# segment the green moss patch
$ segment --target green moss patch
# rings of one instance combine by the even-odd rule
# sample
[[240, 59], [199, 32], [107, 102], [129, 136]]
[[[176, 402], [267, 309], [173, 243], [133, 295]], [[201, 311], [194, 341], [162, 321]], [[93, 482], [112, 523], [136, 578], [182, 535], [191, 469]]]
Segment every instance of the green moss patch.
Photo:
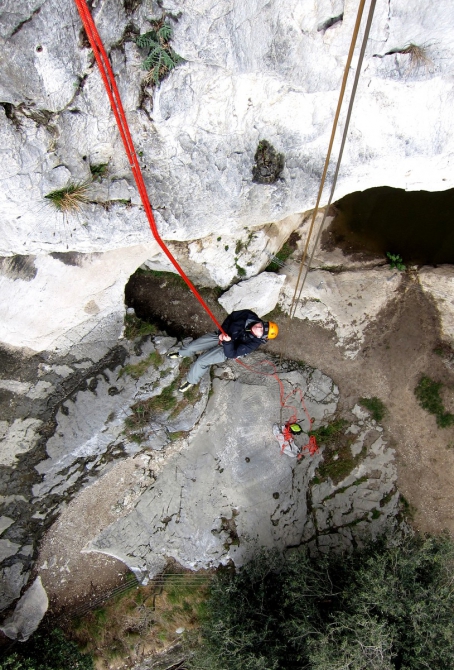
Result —
[[143, 321], [139, 319], [133, 314], [126, 314], [124, 320], [125, 327], [124, 332], [124, 337], [129, 340], [133, 340], [139, 337], [143, 337], [147, 335], [152, 335], [157, 332], [157, 328], [154, 324]]
[[140, 378], [152, 365], [156, 370], [162, 364], [163, 358], [161, 354], [157, 351], [153, 351], [144, 359], [136, 364], [129, 364], [123, 367], [120, 373], [120, 377], [124, 375], [129, 375], [136, 379]]
[[378, 398], [374, 396], [370, 398], [359, 398], [359, 404], [370, 412], [372, 417], [376, 422], [380, 422], [384, 417], [386, 412], [386, 408], [383, 402]]
[[323, 461], [317, 469], [317, 478], [318, 482], [322, 481], [328, 478], [332, 480], [333, 484], [337, 484], [347, 476], [365, 455], [365, 447], [358, 456], [353, 456], [350, 447], [355, 437], [345, 434], [345, 429], [349, 423], [343, 419], [336, 419], [330, 423], [308, 433], [315, 436], [318, 445], [325, 447], [323, 454]]
[[446, 411], [444, 407], [440, 392], [444, 384], [435, 381], [426, 376], [422, 376], [414, 392], [422, 408], [434, 415], [435, 414], [437, 426], [441, 428], [445, 428], [454, 424], [454, 415]]

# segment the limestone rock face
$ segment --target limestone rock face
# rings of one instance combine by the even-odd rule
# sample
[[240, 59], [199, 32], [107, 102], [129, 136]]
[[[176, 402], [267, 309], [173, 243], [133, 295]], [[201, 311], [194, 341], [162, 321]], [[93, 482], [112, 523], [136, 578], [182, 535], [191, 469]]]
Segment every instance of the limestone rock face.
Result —
[[[385, 526], [393, 523], [399, 496], [395, 488], [397, 475], [393, 452], [382, 437], [382, 428], [357, 406], [357, 419], [346, 431], [353, 433], [351, 471], [334, 484], [330, 476], [313, 478], [316, 469], [324, 462], [336, 461], [327, 445], [320, 443], [318, 451], [312, 455], [305, 448], [301, 461], [282, 454], [271, 425], [280, 421], [279, 395], [274, 378], [244, 369], [233, 361], [230, 372], [224, 367], [218, 369], [213, 384], [213, 392], [203, 416], [184, 447], [165, 462], [152, 485], [143, 493], [134, 510], [105, 529], [86, 546], [86, 551], [98, 551], [123, 560], [141, 579], [147, 579], [162, 570], [170, 556], [187, 568], [198, 569], [216, 566], [232, 561], [239, 567], [260, 547], [284, 549], [306, 544], [313, 550], [343, 550], [381, 532]], [[287, 393], [301, 388], [309, 417], [314, 419], [313, 428], [330, 423], [336, 410], [339, 393], [332, 380], [318, 370], [304, 366], [278, 375]], [[248, 356], [248, 365], [257, 370], [264, 358], [259, 352]], [[300, 407], [304, 437], [301, 444], [306, 443], [309, 421]], [[288, 419], [288, 410], [284, 409], [284, 420]]]
[[[282, 454], [272, 432], [272, 422], [279, 422], [280, 410], [278, 386], [275, 379], [245, 370], [237, 363], [232, 363], [232, 374], [227, 374], [224, 365], [213, 382], [213, 392], [204, 415], [190, 437], [188, 447], [165, 464], [156, 482], [143, 494], [134, 511], [105, 530], [86, 549], [100, 551], [121, 559], [142, 578], [152, 576], [161, 570], [170, 556], [186, 567], [197, 569], [225, 563], [231, 558], [239, 566], [259, 547], [283, 547], [300, 543], [307, 517], [306, 498], [303, 493], [321, 456], [304, 458], [300, 464]], [[302, 372], [294, 371], [279, 375], [287, 391], [301, 386], [305, 395], [307, 409], [317, 422], [326, 422], [335, 412], [339, 392], [331, 380], [319, 371], [308, 368]], [[250, 354], [247, 365], [259, 364], [264, 357], [260, 354]], [[304, 428], [309, 429], [307, 419]]]
[[[357, 9], [356, 1], [275, 0], [246, 2], [241, 8], [234, 0], [168, 3], [164, 9], [175, 13], [173, 47], [185, 60], [155, 91], [142, 85], [141, 54], [130, 30], [145, 32], [149, 27], [147, 16], [160, 14], [155, 6], [141, 2], [132, 12], [121, 0], [93, 3], [93, 14], [110, 55], [159, 228], [164, 239], [189, 243], [187, 261], [204, 282], [227, 287], [237, 275], [239, 265], [249, 278], [268, 265], [265, 251], [274, 254], [286, 236], [276, 235], [268, 226], [314, 206], [344, 64]], [[75, 6], [59, 0], [5, 1], [0, 9], [0, 137], [3, 159], [0, 166], [0, 256], [47, 254], [53, 252], [99, 253], [149, 243], [150, 233], [99, 74], [86, 41]], [[453, 171], [448, 169], [454, 150], [451, 116], [454, 7], [449, 0], [441, 0], [428, 12], [425, 0], [378, 1], [335, 197], [382, 184], [409, 189], [446, 189], [454, 186]], [[91, 180], [91, 167], [107, 162], [108, 175], [89, 184], [89, 201], [77, 215], [54, 211], [43, 197], [69, 183]], [[255, 151], [263, 138], [272, 144], [285, 161], [281, 176], [273, 184], [256, 184], [252, 178]], [[38, 349], [56, 338], [41, 339], [39, 324], [31, 324], [27, 336], [21, 337], [22, 327], [3, 341]], [[67, 299], [66, 329], [78, 328], [75, 337], [84, 337], [94, 326], [76, 316], [80, 306]], [[101, 277], [85, 291], [85, 305], [106, 290]], [[420, 60], [401, 50], [411, 42], [423, 48]], [[19, 292], [14, 298], [19, 311], [28, 307], [28, 298]], [[130, 271], [130, 262], [117, 258], [118, 272]], [[29, 295], [39, 292], [39, 283], [27, 286]], [[36, 259], [42, 273], [54, 272]], [[242, 259], [235, 250], [239, 240], [243, 243]], [[101, 321], [106, 315], [102, 309], [94, 321]]]
[[220, 297], [219, 302], [226, 310], [229, 313], [235, 310], [247, 309], [251, 309], [256, 312], [259, 317], [264, 316], [273, 310], [278, 302], [281, 289], [285, 281], [285, 276], [276, 274], [271, 272], [265, 272], [253, 278], [235, 285]]
[[[297, 291], [294, 314], [296, 318], [307, 319], [319, 323], [325, 327], [335, 330], [339, 343], [344, 349], [347, 357], [355, 358], [363, 341], [366, 327], [377, 317], [379, 313], [395, 296], [401, 281], [400, 273], [387, 267], [359, 272], [352, 271], [332, 272], [316, 269], [309, 272], [301, 293]], [[280, 302], [286, 310], [290, 310], [295, 292], [296, 272], [287, 275], [287, 280], [282, 291]]]

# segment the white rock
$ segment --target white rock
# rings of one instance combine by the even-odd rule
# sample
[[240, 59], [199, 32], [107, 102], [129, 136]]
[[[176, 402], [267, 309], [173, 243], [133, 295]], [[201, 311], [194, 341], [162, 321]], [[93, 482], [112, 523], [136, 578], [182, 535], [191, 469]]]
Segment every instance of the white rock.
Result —
[[39, 436], [37, 433], [38, 428], [42, 425], [43, 421], [33, 418], [28, 418], [24, 419], [16, 419], [6, 432], [1, 442], [0, 457], [0, 465], [11, 466], [16, 465], [16, 458], [19, 454], [27, 452], [33, 448]]
[[[377, 318], [380, 311], [395, 295], [401, 281], [401, 276], [399, 272], [391, 270], [387, 267], [359, 272], [345, 272], [335, 273], [319, 270], [313, 270], [308, 273], [299, 301], [299, 290], [296, 295], [296, 308], [294, 316], [300, 319], [306, 319], [319, 323], [325, 327], [335, 330], [339, 345], [344, 346], [346, 357], [355, 358], [364, 339], [365, 330], [369, 323]], [[293, 300], [297, 275], [296, 269], [290, 268], [287, 273], [287, 282], [283, 285], [280, 301], [285, 310], [289, 310]]]
[[7, 539], [0, 539], [0, 562], [1, 562], [8, 558], [17, 554], [18, 550], [20, 549], [21, 545], [13, 542]]
[[272, 311], [278, 302], [281, 289], [285, 281], [285, 276], [270, 272], [265, 272], [253, 278], [236, 284], [219, 298], [219, 302], [225, 309], [229, 313], [236, 310], [249, 309], [257, 313], [260, 317], [267, 314]]
[[[280, 0], [237, 2], [233, 0], [204, 0], [183, 4], [179, 21], [175, 23], [173, 47], [186, 59], [153, 93], [153, 108], [141, 88], [140, 52], [131, 40], [113, 50], [110, 55], [161, 234], [165, 239], [188, 242], [187, 261], [192, 263], [191, 275], [226, 288], [234, 279], [239, 265], [250, 278], [266, 266], [267, 253], [275, 253], [296, 222], [290, 220], [314, 206], [344, 65], [357, 9], [357, 1]], [[0, 255], [36, 254], [37, 277], [29, 281], [0, 277], [3, 309], [0, 315], [0, 341], [17, 346], [65, 351], [81, 340], [98, 342], [118, 337], [122, 319], [119, 307], [127, 275], [158, 251], [142, 252], [136, 250], [150, 243], [150, 232], [138, 196], [98, 69], [90, 64], [90, 50], [79, 46], [80, 20], [75, 7], [59, 0], [7, 2], [0, 9], [0, 41], [3, 66], [0, 70], [0, 100], [15, 106], [16, 124], [0, 105], [0, 141], [3, 159], [0, 164]], [[454, 6], [451, 0], [439, 0], [428, 12], [426, 0], [394, 0], [392, 4], [378, 0], [335, 197], [385, 184], [410, 190], [453, 188], [454, 131], [451, 118]], [[52, 210], [43, 196], [69, 182], [90, 179], [90, 164], [109, 162], [108, 178], [91, 186], [91, 199], [106, 203], [84, 205], [80, 214], [66, 216]], [[275, 184], [261, 185], [250, 181], [258, 140], [267, 138], [285, 158], [284, 172]], [[107, 48], [120, 43], [130, 18], [119, 0], [95, 6], [94, 12]], [[43, 255], [65, 251], [114, 253], [96, 261], [93, 269], [58, 267]], [[343, 327], [331, 305], [321, 310], [307, 301], [303, 314], [336, 326], [340, 341], [362, 337], [358, 329]], [[426, 48], [428, 64], [412, 70], [409, 55], [387, 53], [412, 42]], [[146, 30], [147, 6], [142, 2], [133, 15], [134, 24]], [[330, 29], [322, 29], [328, 19], [344, 14]], [[132, 207], [109, 201], [131, 199]]]
[[131, 247], [94, 256], [84, 255], [59, 259], [41, 255], [35, 262], [38, 271], [36, 277], [29, 281], [17, 280], [0, 275], [0, 288], [2, 295], [2, 303], [0, 309], [0, 340], [11, 345], [27, 347], [36, 351], [56, 349], [63, 353], [81, 341], [117, 341], [123, 326], [124, 306], [124, 286], [129, 277], [143, 262], [152, 251], [156, 252], [155, 243]]
[[31, 384], [30, 382], [22, 382], [15, 380], [2, 379], [0, 382], [0, 388], [11, 392], [17, 394], [24, 395], [30, 390]]
[[1, 516], [0, 519], [0, 535], [2, 535], [4, 531], [14, 523], [14, 520], [6, 516]]
[[10, 638], [26, 641], [38, 627], [44, 615], [48, 608], [48, 598], [40, 577], [37, 577], [18, 602], [12, 615], [5, 620], [0, 628], [5, 635]]

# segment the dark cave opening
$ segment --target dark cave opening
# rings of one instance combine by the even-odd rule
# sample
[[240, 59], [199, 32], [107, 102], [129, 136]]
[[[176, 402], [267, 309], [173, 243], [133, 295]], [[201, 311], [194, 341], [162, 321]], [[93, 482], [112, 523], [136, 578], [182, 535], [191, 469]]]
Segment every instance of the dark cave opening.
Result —
[[322, 246], [326, 249], [340, 247], [346, 254], [368, 256], [385, 256], [387, 252], [400, 255], [405, 263], [437, 265], [454, 263], [454, 189], [438, 192], [418, 191], [408, 192], [404, 190], [383, 186], [349, 194], [335, 203], [333, 209], [336, 216], [329, 228], [322, 235]]

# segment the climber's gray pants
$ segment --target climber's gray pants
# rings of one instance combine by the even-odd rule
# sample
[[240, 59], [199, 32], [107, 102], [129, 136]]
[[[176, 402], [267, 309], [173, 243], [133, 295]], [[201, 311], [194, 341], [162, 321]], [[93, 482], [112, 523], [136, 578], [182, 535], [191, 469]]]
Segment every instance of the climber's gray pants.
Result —
[[214, 332], [208, 333], [184, 346], [179, 351], [179, 356], [182, 357], [190, 356], [201, 351], [206, 351], [198, 357], [190, 367], [187, 377], [187, 381], [191, 384], [197, 384], [205, 373], [207, 372], [211, 365], [216, 364], [223, 363], [226, 359], [222, 345], [219, 345], [218, 333]]

